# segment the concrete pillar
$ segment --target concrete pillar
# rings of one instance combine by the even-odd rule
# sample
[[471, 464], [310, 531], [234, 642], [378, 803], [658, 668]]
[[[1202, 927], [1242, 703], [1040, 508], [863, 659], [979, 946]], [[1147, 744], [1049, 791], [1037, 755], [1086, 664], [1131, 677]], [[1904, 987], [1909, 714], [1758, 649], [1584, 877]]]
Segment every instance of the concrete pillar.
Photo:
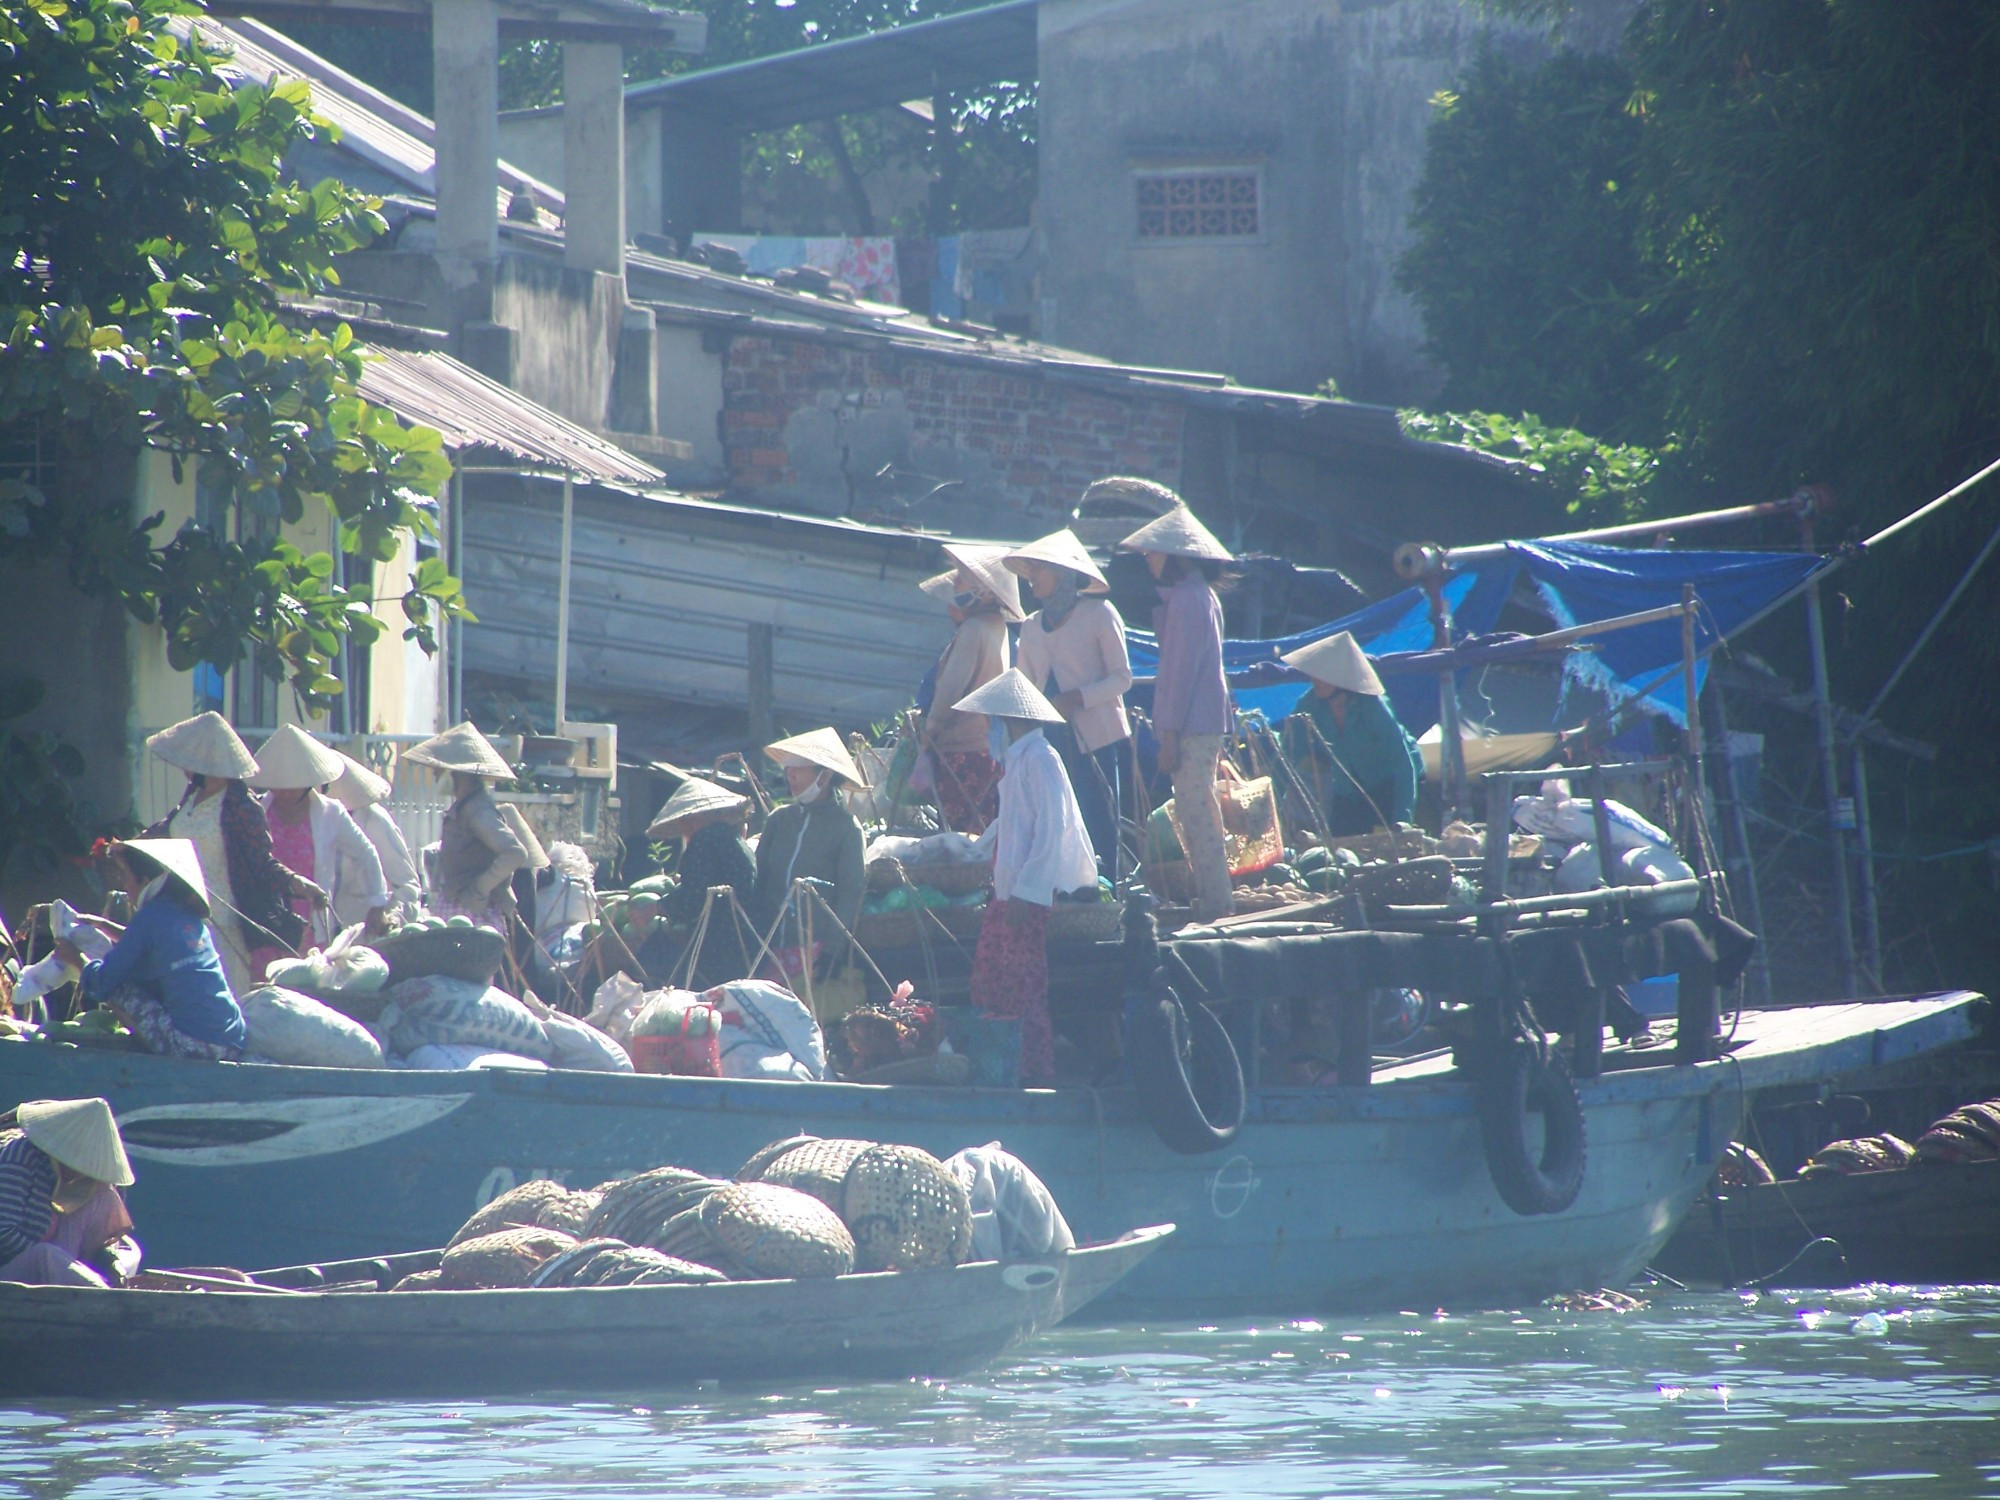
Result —
[[498, 16], [494, 0], [450, 0], [432, 7], [438, 258], [448, 284], [462, 286], [477, 279], [480, 269], [497, 258], [498, 126]]
[[626, 238], [624, 111], [621, 46], [612, 43], [563, 42], [564, 110], [565, 264], [571, 268], [623, 276]]

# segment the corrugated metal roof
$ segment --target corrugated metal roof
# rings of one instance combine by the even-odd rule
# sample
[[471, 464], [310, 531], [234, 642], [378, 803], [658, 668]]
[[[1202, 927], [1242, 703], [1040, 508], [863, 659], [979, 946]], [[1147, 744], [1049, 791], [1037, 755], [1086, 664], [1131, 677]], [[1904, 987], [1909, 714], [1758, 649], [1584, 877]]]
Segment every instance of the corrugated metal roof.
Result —
[[[764, 512], [672, 495], [642, 495], [593, 486], [576, 494], [572, 547], [569, 695], [625, 703], [673, 702], [741, 708], [748, 700], [749, 624], [774, 627], [773, 708], [780, 724], [858, 726], [887, 718], [910, 702], [915, 687], [950, 635], [949, 620], [916, 585], [941, 566], [940, 538], [833, 520]], [[559, 494], [545, 481], [493, 478], [468, 485], [464, 498], [465, 542], [461, 572], [478, 622], [464, 629], [465, 669], [545, 688], [554, 681], [560, 521]]]
[[664, 475], [624, 451], [445, 354], [388, 349], [372, 350], [361, 375], [361, 395], [409, 420], [439, 429], [449, 449], [484, 447], [506, 453], [528, 465], [615, 483], [643, 485], [662, 483]]
[[[226, 76], [267, 85], [274, 76], [300, 77], [312, 85], [313, 109], [341, 131], [340, 147], [425, 197], [435, 197], [433, 121], [375, 89], [277, 31], [246, 17], [225, 23], [205, 17], [194, 22], [209, 47], [234, 54], [218, 69]], [[516, 190], [530, 194], [540, 208], [561, 214], [563, 194], [504, 161], [500, 161], [496, 200], [503, 219]]]
[[1000, 80], [1026, 82], [1038, 76], [1037, 25], [1038, 0], [1005, 0], [998, 4], [731, 65], [689, 73], [627, 89], [628, 105], [697, 112], [758, 131], [933, 96], [941, 89], [971, 87]]

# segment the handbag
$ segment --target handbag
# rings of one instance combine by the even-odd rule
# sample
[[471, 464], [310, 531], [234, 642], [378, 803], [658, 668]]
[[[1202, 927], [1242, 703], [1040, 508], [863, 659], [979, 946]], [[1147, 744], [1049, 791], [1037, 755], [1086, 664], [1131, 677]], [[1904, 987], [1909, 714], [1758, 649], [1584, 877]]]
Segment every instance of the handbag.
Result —
[[907, 788], [915, 797], [930, 798], [936, 796], [938, 767], [935, 751], [925, 746], [917, 755], [907, 780]]

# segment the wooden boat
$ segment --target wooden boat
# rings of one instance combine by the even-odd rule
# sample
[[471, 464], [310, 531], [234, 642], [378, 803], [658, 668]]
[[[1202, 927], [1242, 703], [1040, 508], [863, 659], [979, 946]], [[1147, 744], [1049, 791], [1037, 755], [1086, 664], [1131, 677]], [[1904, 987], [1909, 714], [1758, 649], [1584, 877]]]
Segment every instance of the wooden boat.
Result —
[[1861, 1282], [1912, 1284], [1992, 1283], [2000, 1280], [2000, 1162], [1949, 1165], [1919, 1164], [1899, 1170], [1790, 1180], [1729, 1189], [1696, 1206], [1656, 1261], [1658, 1270], [1685, 1281], [1737, 1285], [1770, 1279], [1784, 1286], [1848, 1285]]
[[152, 1264], [292, 1263], [436, 1246], [491, 1197], [535, 1176], [584, 1187], [665, 1161], [727, 1176], [761, 1145], [799, 1132], [906, 1142], [942, 1155], [997, 1139], [1044, 1178], [1081, 1240], [1110, 1239], [1134, 1223], [1177, 1222], [1174, 1241], [1092, 1308], [1107, 1316], [1221, 1314], [1508, 1303], [1626, 1282], [1655, 1256], [1704, 1187], [1757, 1091], [1845, 1077], [1971, 1036], [1978, 996], [1955, 992], [1909, 999], [1743, 1014], [1718, 1058], [1676, 1065], [1673, 1047], [1606, 1047], [1600, 1073], [1577, 1080], [1589, 1147], [1581, 1191], [1565, 1212], [1522, 1217], [1499, 1197], [1485, 1161], [1474, 1087], [1444, 1053], [1382, 1065], [1363, 1087], [1253, 1087], [1241, 1131], [1212, 1155], [1179, 1155], [1162, 1144], [1133, 1088], [1004, 1090], [512, 1071], [362, 1071], [219, 1064], [30, 1044], [0, 1046], [0, 1109], [29, 1098], [103, 1095], [113, 1101], [140, 1181], [128, 1196]]
[[0, 1285], [0, 1393], [38, 1396], [268, 1397], [301, 1394], [379, 1397], [423, 1393], [465, 1396], [531, 1391], [642, 1390], [714, 1379], [764, 1382], [947, 1375], [977, 1367], [1078, 1311], [1154, 1252], [1173, 1233], [1171, 1225], [1134, 1230], [1112, 1242], [1039, 1259], [965, 1264], [948, 1271], [858, 1274], [826, 1279], [540, 1290], [386, 1292], [380, 1287], [438, 1262], [439, 1251], [260, 1273], [251, 1285], [159, 1290]]

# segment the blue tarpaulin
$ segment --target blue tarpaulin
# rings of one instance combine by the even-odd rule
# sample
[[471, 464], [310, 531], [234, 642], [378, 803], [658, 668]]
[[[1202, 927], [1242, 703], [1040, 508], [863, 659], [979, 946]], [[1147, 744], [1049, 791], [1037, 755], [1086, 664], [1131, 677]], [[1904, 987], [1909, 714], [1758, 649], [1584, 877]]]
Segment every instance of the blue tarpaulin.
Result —
[[[1528, 541], [1509, 543], [1504, 554], [1480, 562], [1450, 578], [1444, 588], [1457, 640], [1490, 632], [1517, 580], [1530, 582], [1561, 629], [1680, 603], [1684, 584], [1692, 584], [1700, 602], [1696, 641], [1698, 650], [1737, 630], [1828, 563], [1826, 557], [1800, 553], [1631, 549], [1579, 542]], [[1341, 630], [1351, 631], [1371, 658], [1427, 650], [1434, 644], [1428, 604], [1422, 591], [1411, 587], [1352, 614], [1284, 638], [1225, 642], [1225, 666], [1239, 708], [1263, 712], [1273, 723], [1290, 713], [1306, 690], [1305, 681], [1275, 663], [1282, 654]], [[1570, 653], [1565, 662], [1565, 680], [1590, 686], [1615, 703], [1643, 695], [1646, 707], [1684, 723], [1681, 621], [1671, 620], [1606, 634], [1590, 650]], [[1381, 665], [1398, 718], [1415, 734], [1429, 728], [1438, 717], [1436, 673]], [[1148, 680], [1157, 669], [1157, 644], [1150, 633], [1133, 629], [1127, 637], [1135, 677]], [[1698, 682], [1705, 680], [1706, 662], [1698, 668]]]

